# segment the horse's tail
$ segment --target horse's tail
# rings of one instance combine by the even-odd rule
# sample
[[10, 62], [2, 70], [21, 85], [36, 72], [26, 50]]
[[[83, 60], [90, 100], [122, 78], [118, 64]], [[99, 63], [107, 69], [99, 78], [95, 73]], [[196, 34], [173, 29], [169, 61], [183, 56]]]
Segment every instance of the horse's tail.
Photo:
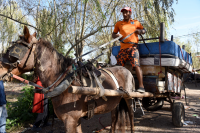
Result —
[[128, 107], [126, 102], [124, 98], [122, 98], [119, 104], [116, 109], [115, 114], [116, 117], [114, 125], [115, 131], [115, 133], [119, 132], [121, 133], [125, 133], [126, 129], [127, 126], [127, 128], [130, 127], [130, 120]]

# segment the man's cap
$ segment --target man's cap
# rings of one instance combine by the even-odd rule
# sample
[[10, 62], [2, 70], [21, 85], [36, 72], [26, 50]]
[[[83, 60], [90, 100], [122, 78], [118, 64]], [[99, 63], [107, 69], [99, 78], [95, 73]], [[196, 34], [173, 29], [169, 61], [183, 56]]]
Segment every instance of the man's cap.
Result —
[[132, 12], [130, 7], [123, 7], [125, 8], [121, 9], [121, 13], [122, 12], [125, 10]]

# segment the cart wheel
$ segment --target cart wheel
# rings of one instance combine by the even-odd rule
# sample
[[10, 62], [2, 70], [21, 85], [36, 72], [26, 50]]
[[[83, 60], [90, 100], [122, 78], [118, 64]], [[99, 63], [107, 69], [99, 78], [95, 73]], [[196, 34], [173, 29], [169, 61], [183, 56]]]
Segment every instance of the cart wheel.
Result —
[[179, 102], [175, 103], [173, 103], [172, 110], [172, 121], [174, 125], [178, 127], [182, 127], [184, 122], [185, 116], [185, 111], [183, 103]]
[[164, 103], [164, 99], [162, 98], [157, 98], [153, 99], [155, 98], [144, 97], [142, 100], [142, 104], [144, 108], [148, 111], [155, 111], [161, 109]]

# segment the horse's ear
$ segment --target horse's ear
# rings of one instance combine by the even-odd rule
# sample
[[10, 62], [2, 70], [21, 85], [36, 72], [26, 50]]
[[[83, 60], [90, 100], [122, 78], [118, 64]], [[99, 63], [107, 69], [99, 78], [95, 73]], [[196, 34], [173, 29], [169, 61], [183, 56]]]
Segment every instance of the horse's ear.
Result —
[[33, 36], [36, 38], [37, 33], [35, 32], [34, 31]]
[[28, 39], [30, 36], [29, 29], [25, 26], [24, 25], [24, 30], [23, 31], [25, 40], [28, 41]]

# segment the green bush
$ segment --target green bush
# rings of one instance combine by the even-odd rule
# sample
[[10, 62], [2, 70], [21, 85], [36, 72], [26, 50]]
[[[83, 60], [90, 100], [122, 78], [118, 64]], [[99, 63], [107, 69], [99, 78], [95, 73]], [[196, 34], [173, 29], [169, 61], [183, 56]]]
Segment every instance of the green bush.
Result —
[[[17, 98], [19, 100], [15, 102], [8, 102], [7, 105], [8, 117], [6, 121], [6, 129], [8, 130], [14, 127], [19, 127], [17, 126], [23, 125], [29, 123], [33, 123], [35, 120], [37, 116], [37, 113], [32, 113], [33, 102], [34, 94], [34, 87], [32, 86], [26, 86], [20, 91], [24, 92]], [[49, 116], [52, 115], [53, 115], [53, 107], [51, 102], [49, 98]]]
[[31, 86], [27, 86], [23, 88], [24, 89], [20, 91], [24, 92], [17, 98], [19, 100], [17, 101], [12, 103], [8, 102], [7, 105], [8, 117], [6, 123], [6, 128], [9, 129], [14, 126], [18, 126], [23, 123], [31, 120], [35, 120], [37, 115], [38, 114], [32, 113], [33, 101], [34, 93], [33, 89], [35, 88]]

